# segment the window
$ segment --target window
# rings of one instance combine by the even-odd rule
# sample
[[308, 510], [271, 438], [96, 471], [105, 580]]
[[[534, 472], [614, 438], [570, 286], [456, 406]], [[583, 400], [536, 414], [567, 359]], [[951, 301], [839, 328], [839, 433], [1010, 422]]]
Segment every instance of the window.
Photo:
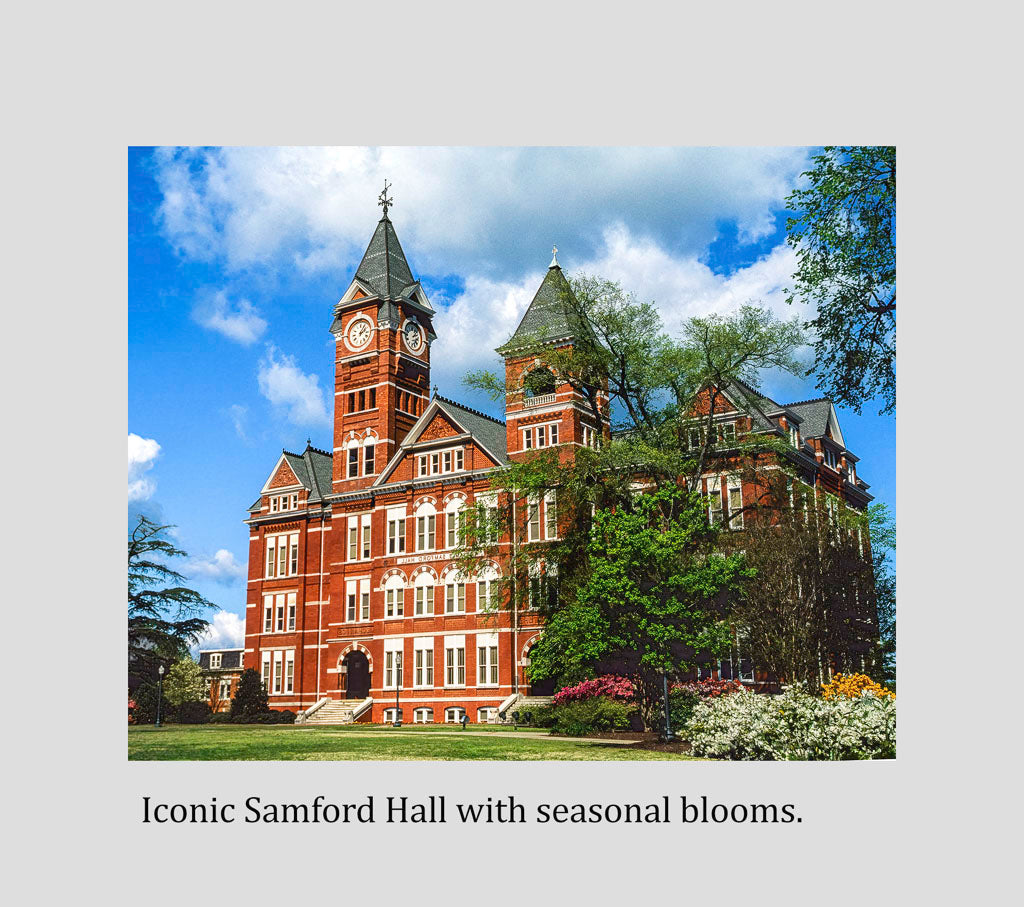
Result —
[[387, 511], [388, 527], [388, 554], [400, 554], [406, 551], [406, 528], [405, 509], [400, 510], [391, 510]]
[[445, 709], [445, 723], [450, 723], [457, 724], [461, 722], [466, 713], [464, 708], [460, 707], [450, 707]]
[[370, 620], [370, 602], [369, 579], [364, 579], [360, 581], [360, 602], [361, 620], [366, 621]]
[[285, 665], [284, 688], [284, 693], [290, 693], [294, 692], [294, 681], [295, 655], [294, 650], [290, 650], [285, 653]]
[[483, 707], [478, 709], [478, 723], [497, 723], [498, 711], [497, 707]]
[[445, 687], [465, 686], [465, 639], [462, 635], [458, 637], [446, 637], [444, 642], [445, 648]]
[[446, 509], [446, 547], [450, 549], [457, 547], [461, 538], [464, 534], [464, 514], [462, 509], [463, 505], [461, 499], [450, 502]]
[[826, 465], [833, 469], [836, 469], [836, 457], [835, 452], [827, 448], [824, 448], [824, 461]]
[[348, 455], [348, 478], [353, 478], [358, 476], [359, 454], [359, 450], [358, 445], [354, 445], [349, 448]]
[[401, 709], [389, 708], [383, 710], [382, 717], [382, 723], [389, 723], [393, 724], [397, 722], [402, 711]]
[[270, 511], [272, 514], [279, 512], [280, 502], [280, 498], [276, 496], [270, 498]]
[[346, 586], [346, 597], [347, 603], [346, 616], [346, 620], [350, 622], [356, 621], [358, 612], [357, 607], [357, 581], [353, 580], [348, 580]]
[[375, 471], [374, 459], [375, 461], [375, 445], [372, 443], [367, 443], [364, 447], [364, 475], [373, 475]]
[[429, 470], [428, 466], [429, 460], [427, 455], [420, 455], [418, 458], [418, 473], [421, 477], [429, 474]]
[[440, 465], [439, 467], [440, 459], [439, 454], [436, 453], [431, 455], [430, 459], [431, 465], [431, 473], [437, 474], [440, 470]]
[[434, 687], [434, 641], [431, 637], [414, 639], [414, 687], [423, 688]]
[[463, 470], [465, 457], [464, 448], [458, 447], [436, 453], [419, 455], [418, 460], [418, 475], [423, 476], [431, 474], [440, 474]]
[[376, 388], [372, 386], [369, 390], [369, 408], [376, 408]]
[[296, 597], [296, 593], [292, 592], [287, 594], [287, 629], [293, 632], [296, 628], [296, 612], [297, 608]]
[[273, 631], [273, 595], [268, 595], [264, 597], [264, 614], [263, 633], [269, 633]]
[[558, 444], [559, 436], [559, 430], [558, 423], [548, 423], [541, 425], [533, 426], [523, 430], [523, 448], [527, 449], [551, 447]]
[[793, 447], [799, 449], [800, 445], [800, 437], [799, 428], [794, 424], [789, 424], [789, 436]]
[[358, 545], [358, 536], [359, 532], [357, 518], [355, 517], [350, 517], [348, 523], [348, 561], [354, 561], [358, 559], [359, 546]]
[[709, 522], [713, 525], [720, 525], [723, 520], [723, 507], [721, 485], [721, 478], [717, 477], [710, 477], [706, 480], [707, 488], [706, 494], [708, 502], [708, 512]]
[[261, 677], [264, 690], [269, 693], [271, 688], [271, 652], [263, 652], [261, 658]]
[[445, 614], [460, 613], [465, 613], [465, 596], [466, 584], [463, 582], [454, 582], [454, 575], [450, 575], [448, 581], [445, 586]]
[[477, 686], [498, 686], [498, 639], [497, 634], [477, 634]]
[[230, 679], [223, 679], [219, 681], [218, 690], [218, 698], [222, 700], [229, 699], [230, 697], [230, 686], [231, 682]]
[[735, 442], [736, 433], [735, 432], [735, 422], [725, 422], [717, 424], [717, 439], [719, 443], [724, 443], [731, 444]]
[[298, 572], [298, 533], [288, 535], [268, 536], [266, 540], [267, 547], [266, 574], [267, 578], [294, 575]]
[[697, 426], [692, 426], [688, 432], [688, 444], [691, 449], [698, 449], [702, 447], [703, 443], [703, 430]]
[[536, 609], [546, 604], [550, 608], [556, 607], [558, 602], [558, 575], [557, 566], [553, 564], [546, 565], [538, 561], [529, 568], [529, 591], [528, 608]]
[[393, 575], [386, 580], [385, 595], [385, 617], [400, 617], [404, 615], [404, 601], [405, 587], [404, 582], [401, 576]]
[[547, 446], [546, 433], [546, 426], [541, 425], [536, 427], [536, 447], [541, 448]]
[[446, 451], [442, 453], [442, 471], [446, 473], [452, 471], [453, 460], [452, 451]]
[[283, 651], [275, 651], [273, 654], [273, 661], [272, 694], [279, 694], [283, 692]]
[[740, 477], [736, 476], [729, 476], [727, 485], [728, 489], [728, 502], [730, 519], [729, 528], [734, 529], [740, 529], [743, 527], [742, 500], [742, 483]]
[[433, 506], [428, 503], [424, 503], [417, 509], [416, 528], [417, 551], [431, 551], [435, 549], [436, 533], [436, 516]]
[[496, 494], [477, 497], [476, 504], [477, 535], [480, 542], [486, 544], [494, 544], [498, 542], [500, 534], [499, 518]]
[[362, 525], [362, 549], [361, 557], [364, 559], [369, 559], [371, 555], [371, 514], [364, 514], [361, 521]]
[[527, 450], [533, 448], [533, 430], [531, 428], [523, 430], [523, 448]]
[[403, 639], [384, 639], [384, 689], [400, 689], [403, 684]]
[[596, 437], [596, 432], [592, 427], [585, 425], [581, 425], [582, 443], [583, 445], [589, 447], [595, 447]]
[[528, 541], [532, 542], [540, 540], [540, 507], [539, 500], [532, 496], [528, 504]]
[[499, 580], [498, 574], [494, 567], [487, 567], [477, 581], [477, 612], [491, 611], [498, 606]]
[[418, 708], [414, 710], [414, 723], [419, 724], [434, 723], [434, 713], [432, 708]]
[[545, 495], [544, 501], [545, 505], [545, 533], [547, 540], [556, 539], [558, 535], [557, 524], [557, 509], [555, 492], [550, 492]]
[[346, 620], [350, 622], [360, 621], [366, 621], [370, 619], [370, 601], [369, 578], [359, 580], [348, 580], [346, 584]]
[[428, 573], [421, 573], [414, 581], [415, 594], [414, 611], [415, 616], [427, 616], [434, 614], [434, 594], [433, 577]]
[[285, 604], [283, 595], [277, 595], [275, 601], [275, 630], [278, 632], [283, 632], [285, 628]]
[[211, 653], [209, 660], [209, 665], [210, 669], [220, 669], [222, 661], [222, 657], [221, 653]]

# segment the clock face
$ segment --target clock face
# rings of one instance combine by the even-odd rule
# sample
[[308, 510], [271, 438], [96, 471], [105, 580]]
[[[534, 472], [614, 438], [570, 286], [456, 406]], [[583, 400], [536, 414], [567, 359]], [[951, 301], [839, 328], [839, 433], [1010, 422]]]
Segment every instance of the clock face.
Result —
[[369, 342], [371, 333], [371, 326], [364, 320], [359, 320], [352, 324], [348, 332], [348, 343], [351, 348], [356, 349], [363, 347]]
[[419, 328], [415, 323], [408, 322], [404, 330], [404, 337], [407, 347], [414, 352], [418, 352], [421, 347], [423, 342], [422, 335]]

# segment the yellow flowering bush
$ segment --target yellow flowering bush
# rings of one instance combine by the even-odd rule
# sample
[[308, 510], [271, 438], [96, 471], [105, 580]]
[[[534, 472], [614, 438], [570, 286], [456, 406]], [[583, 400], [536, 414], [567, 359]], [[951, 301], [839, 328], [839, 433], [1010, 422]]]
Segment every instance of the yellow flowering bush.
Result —
[[827, 683], [822, 685], [822, 695], [826, 700], [840, 697], [857, 698], [866, 692], [879, 697], [895, 699], [895, 693], [875, 682], [868, 675], [858, 673], [856, 674], [837, 674]]

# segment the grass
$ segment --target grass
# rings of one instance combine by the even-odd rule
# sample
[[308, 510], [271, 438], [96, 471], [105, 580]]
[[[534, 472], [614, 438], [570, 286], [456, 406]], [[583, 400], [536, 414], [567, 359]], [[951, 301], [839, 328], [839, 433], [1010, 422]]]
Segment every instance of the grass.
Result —
[[128, 750], [129, 760], [256, 760], [260, 761], [409, 760], [556, 760], [615, 761], [687, 759], [686, 755], [652, 751], [611, 742], [548, 736], [544, 730], [524, 729], [514, 732], [508, 728], [486, 725], [463, 731], [455, 726], [436, 725], [401, 727], [359, 725], [319, 727], [241, 725], [173, 726], [158, 728], [150, 726], [129, 727]]

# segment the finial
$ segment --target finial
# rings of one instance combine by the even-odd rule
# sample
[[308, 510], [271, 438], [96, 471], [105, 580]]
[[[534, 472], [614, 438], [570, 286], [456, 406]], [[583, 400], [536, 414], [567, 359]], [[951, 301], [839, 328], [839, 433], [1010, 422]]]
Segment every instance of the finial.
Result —
[[434, 384], [433, 387], [432, 394], [434, 397], [438, 396], [438, 388], [436, 384]]
[[379, 197], [378, 203], [383, 209], [383, 219], [387, 219], [388, 208], [394, 205], [393, 199], [389, 198], [387, 194], [392, 184], [388, 183], [386, 179], [385, 180], [384, 189]]
[[557, 246], [553, 246], [552, 251], [552, 260], [549, 266], [549, 268], [555, 267], [559, 267], [556, 257], [557, 250]]
[[311, 447], [311, 438], [309, 437], [307, 437], [307, 447]]

